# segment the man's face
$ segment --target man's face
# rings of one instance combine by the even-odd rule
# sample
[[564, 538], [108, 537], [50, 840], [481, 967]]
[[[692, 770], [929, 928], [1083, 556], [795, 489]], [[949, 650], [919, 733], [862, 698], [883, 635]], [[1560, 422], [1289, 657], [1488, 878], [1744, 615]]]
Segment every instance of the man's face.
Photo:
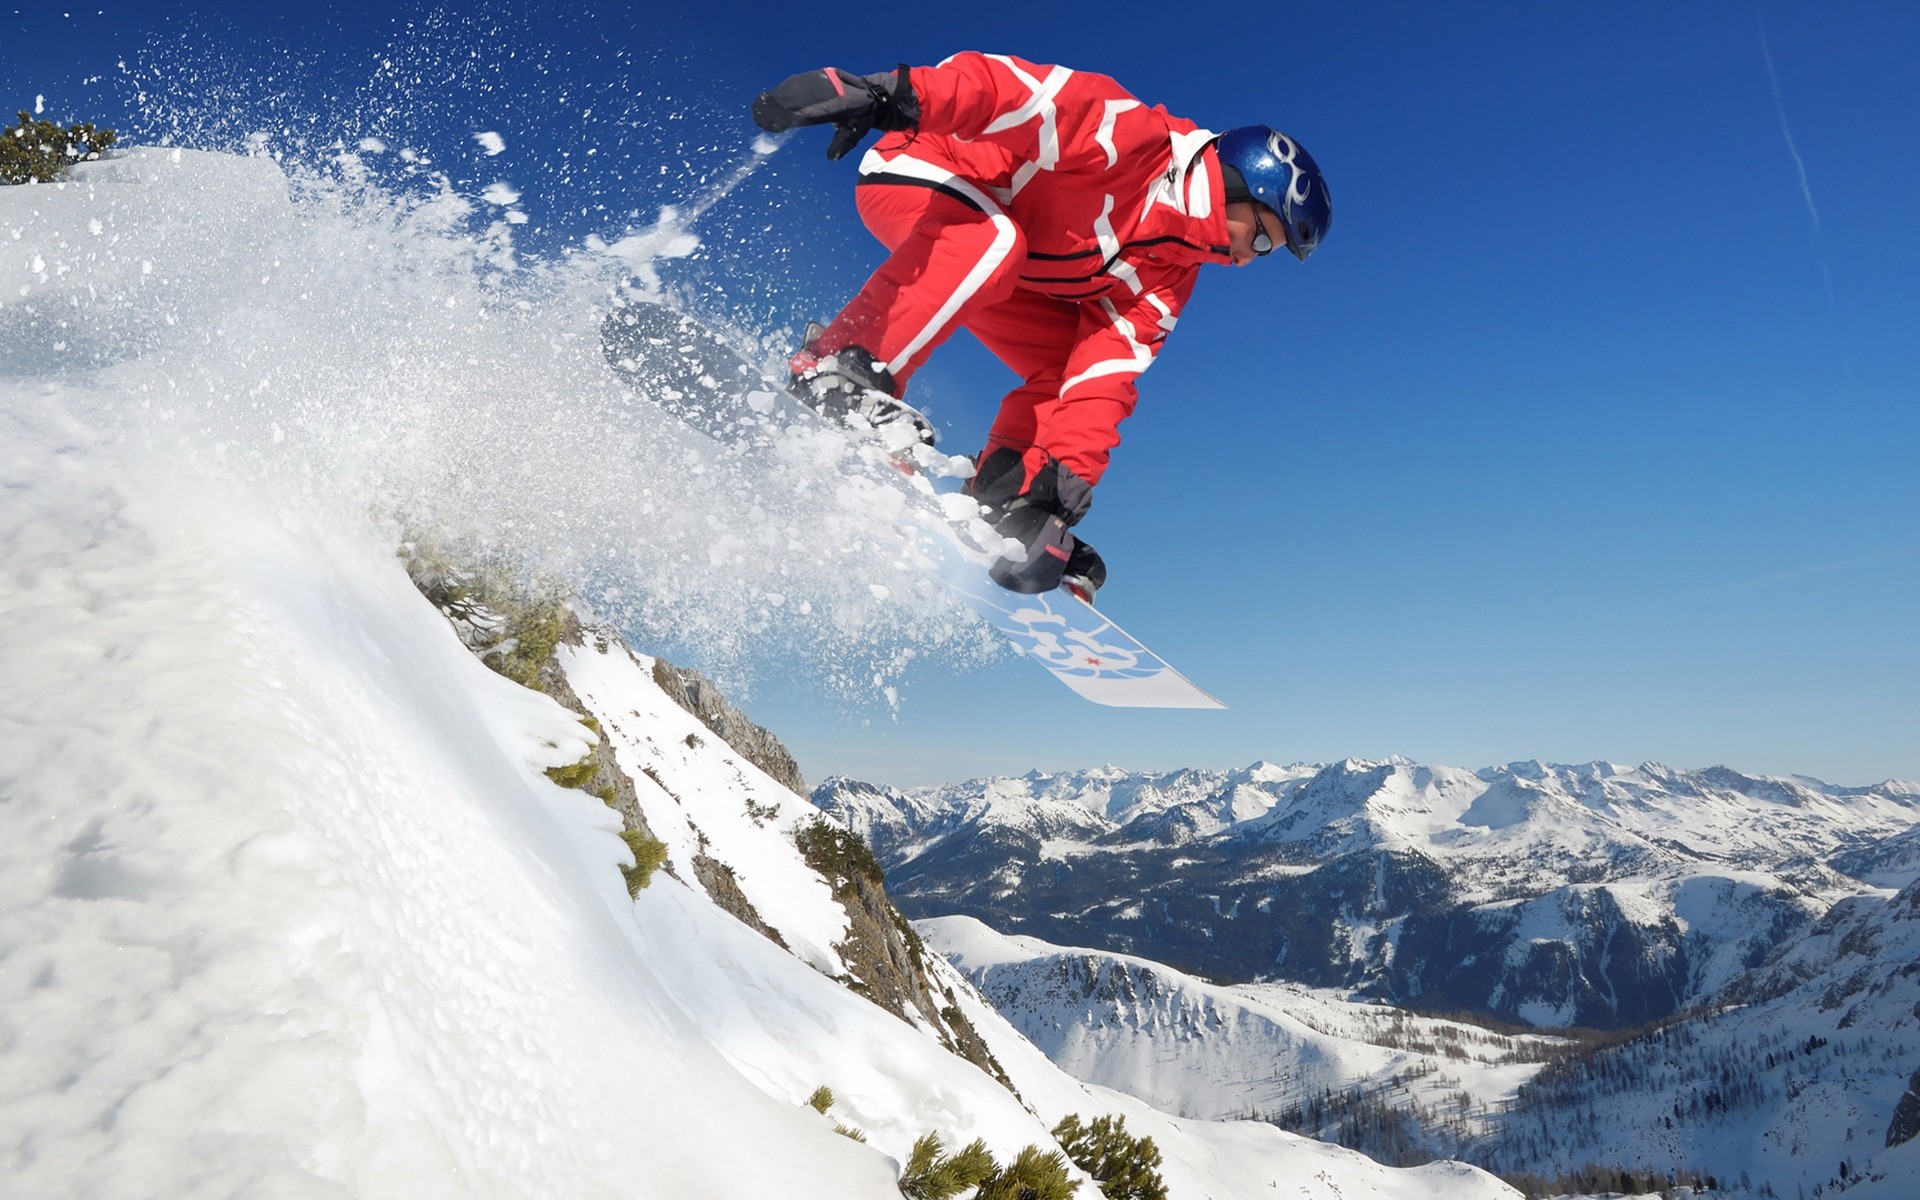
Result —
[[1279, 215], [1269, 208], [1256, 202], [1233, 202], [1225, 207], [1229, 236], [1229, 253], [1234, 266], [1244, 266], [1262, 254], [1254, 249], [1254, 244], [1262, 230], [1271, 241], [1270, 251], [1284, 249], [1284, 224]]

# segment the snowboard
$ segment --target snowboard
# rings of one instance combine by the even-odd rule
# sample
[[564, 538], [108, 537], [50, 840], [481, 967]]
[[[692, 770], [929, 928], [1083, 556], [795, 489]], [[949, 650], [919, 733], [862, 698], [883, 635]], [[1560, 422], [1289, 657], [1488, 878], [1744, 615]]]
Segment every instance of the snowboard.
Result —
[[603, 352], [615, 372], [630, 389], [692, 427], [729, 446], [758, 443], [797, 426], [831, 428], [861, 442], [873, 452], [861, 457], [878, 480], [905, 493], [918, 518], [907, 532], [921, 566], [1074, 693], [1097, 704], [1118, 707], [1218, 709], [1225, 707], [1080, 597], [1063, 588], [1035, 596], [1012, 592], [991, 581], [986, 570], [989, 560], [964, 533], [975, 506], [961, 495], [939, 493], [927, 468], [943, 458], [899, 429], [856, 430], [828, 421], [798, 401], [723, 336], [703, 322], [658, 303], [631, 300], [617, 305], [602, 323]]

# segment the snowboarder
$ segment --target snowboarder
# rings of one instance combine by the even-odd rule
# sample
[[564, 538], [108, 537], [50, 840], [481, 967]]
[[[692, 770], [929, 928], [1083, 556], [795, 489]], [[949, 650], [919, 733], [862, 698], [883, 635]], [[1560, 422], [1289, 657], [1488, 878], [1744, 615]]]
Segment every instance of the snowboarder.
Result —
[[1109, 78], [999, 55], [963, 52], [939, 64], [860, 76], [834, 67], [795, 75], [754, 99], [752, 116], [767, 131], [833, 123], [828, 158], [842, 158], [876, 128], [884, 134], [860, 162], [856, 203], [863, 220], [891, 254], [828, 327], [814, 327], [790, 363], [795, 396], [833, 417], [857, 411], [875, 424], [898, 419], [926, 422], [899, 399], [912, 374], [953, 331], [965, 327], [1024, 380], [1002, 402], [969, 487], [1002, 532], [1026, 549], [992, 568], [994, 580], [1017, 592], [1044, 592], [1066, 581], [1090, 596], [1106, 577], [1100, 556], [1068, 530], [1084, 515], [1136, 398], [1135, 379], [1152, 362], [1206, 262], [1242, 266], [1282, 245], [1303, 262], [1324, 238], [1332, 209], [1314, 159], [1286, 134], [1255, 124], [1216, 134], [1138, 100]]

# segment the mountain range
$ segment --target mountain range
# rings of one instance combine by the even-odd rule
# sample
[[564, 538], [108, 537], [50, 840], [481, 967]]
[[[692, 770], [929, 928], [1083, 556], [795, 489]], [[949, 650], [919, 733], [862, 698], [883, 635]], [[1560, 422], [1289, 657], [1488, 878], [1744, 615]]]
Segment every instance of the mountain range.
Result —
[[900, 790], [836, 777], [814, 790], [814, 803], [866, 837], [887, 869], [890, 893], [910, 917], [969, 915], [1000, 931], [1143, 957], [1216, 982], [1288, 981], [1431, 1011], [1473, 1012], [1542, 1028], [1626, 1029], [1673, 1016], [1724, 989], [1847, 897], [1904, 886], [1920, 874], [1914, 828], [1920, 820], [1920, 785], [1895, 780], [1861, 789], [1712, 768], [1524, 762], [1471, 771], [1396, 760], [1142, 774], [1107, 768]]

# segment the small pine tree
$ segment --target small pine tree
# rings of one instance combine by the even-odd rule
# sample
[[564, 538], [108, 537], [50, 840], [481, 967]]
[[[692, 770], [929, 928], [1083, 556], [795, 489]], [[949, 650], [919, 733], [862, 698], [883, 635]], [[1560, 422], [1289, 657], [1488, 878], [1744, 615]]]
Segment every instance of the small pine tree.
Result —
[[808, 1106], [824, 1116], [832, 1106], [836, 1097], [829, 1086], [823, 1084], [819, 1086], [811, 1093], [806, 1102]]
[[634, 867], [621, 869], [631, 897], [637, 897], [638, 892], [648, 886], [655, 871], [668, 860], [668, 848], [664, 842], [645, 831], [630, 829], [622, 832], [620, 836], [632, 852], [635, 859]]
[[877, 887], [884, 883], [884, 871], [872, 850], [859, 834], [819, 817], [795, 831], [794, 838], [805, 862], [815, 870], [827, 877], [840, 897], [852, 894], [854, 878], [863, 878]]
[[1066, 1171], [1066, 1159], [1057, 1151], [1042, 1151], [1038, 1146], [1029, 1146], [1021, 1151], [1012, 1163], [992, 1175], [979, 1189], [976, 1200], [1069, 1200], [1077, 1190], [1080, 1183], [1069, 1178]]
[[1083, 1125], [1077, 1115], [1068, 1115], [1053, 1129], [1053, 1134], [1073, 1163], [1093, 1177], [1106, 1200], [1167, 1200], [1167, 1191], [1159, 1169], [1163, 1158], [1151, 1138], [1134, 1138], [1126, 1132], [1124, 1116], [1097, 1117], [1089, 1126]]
[[575, 789], [581, 788], [593, 778], [599, 768], [599, 759], [597, 754], [592, 751], [577, 762], [563, 766], [548, 768], [544, 771], [549, 779], [562, 788]]
[[31, 182], [53, 182], [62, 178], [73, 163], [96, 158], [116, 141], [115, 131], [108, 129], [98, 129], [91, 123], [77, 123], [63, 128], [47, 120], [35, 120], [30, 113], [23, 110], [17, 112], [18, 124], [0, 131], [0, 184], [23, 184]]
[[950, 1200], [980, 1186], [994, 1175], [997, 1168], [983, 1140], [976, 1140], [954, 1155], [942, 1156], [942, 1140], [937, 1132], [929, 1132], [914, 1144], [899, 1181], [899, 1188], [905, 1200]]
[[940, 1135], [936, 1132], [930, 1132], [916, 1140], [903, 1167], [900, 1183], [901, 1191], [911, 1200], [947, 1200], [950, 1193], [943, 1191], [931, 1193], [917, 1183], [929, 1176], [933, 1171], [943, 1145]]

